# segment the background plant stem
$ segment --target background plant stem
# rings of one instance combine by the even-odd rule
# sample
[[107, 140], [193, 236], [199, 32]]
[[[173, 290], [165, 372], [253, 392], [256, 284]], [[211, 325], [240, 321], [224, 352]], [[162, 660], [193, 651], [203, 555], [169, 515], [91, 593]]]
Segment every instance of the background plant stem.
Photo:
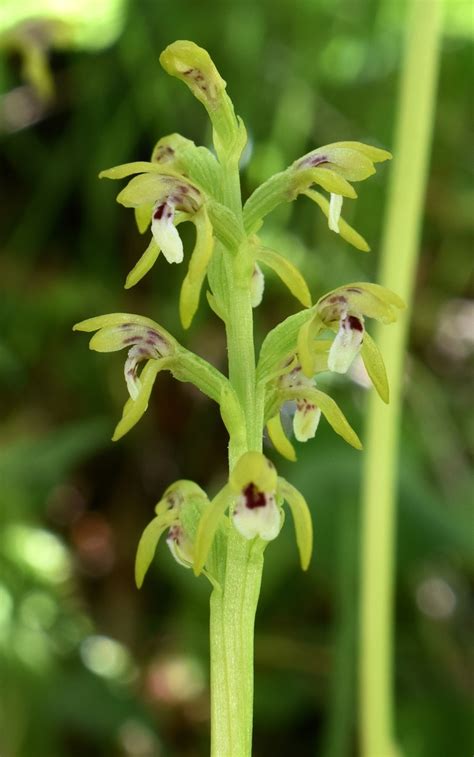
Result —
[[362, 757], [390, 757], [395, 754], [393, 718], [393, 602], [396, 487], [404, 355], [414, 284], [434, 114], [441, 25], [441, 0], [410, 0], [408, 14], [393, 164], [384, 239], [378, 282], [395, 290], [406, 302], [408, 308], [400, 325], [389, 329], [377, 329], [376, 338], [386, 362], [391, 392], [391, 403], [386, 408], [372, 392], [369, 405], [363, 492], [362, 572], [360, 658], [360, 720]]

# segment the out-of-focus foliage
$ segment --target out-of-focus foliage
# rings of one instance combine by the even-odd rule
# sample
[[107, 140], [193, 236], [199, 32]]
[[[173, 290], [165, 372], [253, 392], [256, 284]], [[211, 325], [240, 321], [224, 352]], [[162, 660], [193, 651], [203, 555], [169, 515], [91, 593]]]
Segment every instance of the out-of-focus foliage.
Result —
[[[179, 477], [193, 478], [213, 494], [225, 474], [226, 438], [218, 415], [188, 386], [160, 377], [147, 415], [127, 438], [113, 446], [109, 438], [126, 395], [120, 360], [89, 353], [84, 340], [70, 332], [73, 323], [92, 314], [120, 310], [148, 314], [225, 370], [221, 324], [204, 303], [190, 332], [184, 337], [178, 321], [177, 292], [184, 270], [159, 263], [136, 289], [121, 293], [120, 286], [144, 247], [129, 215], [114, 203], [114, 187], [96, 179], [99, 169], [130, 160], [146, 159], [159, 136], [178, 130], [198, 142], [209, 142], [205, 116], [180, 85], [168, 79], [158, 66], [158, 53], [175, 38], [190, 38], [210, 50], [249, 129], [251, 162], [244, 173], [244, 193], [312, 147], [341, 139], [358, 139], [391, 148], [405, 6], [397, 0], [317, 0], [163, 4], [148, 0], [120, 3], [3, 3], [0, 15], [1, 240], [0, 355], [1, 404], [0, 449], [0, 749], [3, 757], [206, 755], [208, 746], [207, 637], [207, 584], [175, 565], [162, 547], [140, 594], [133, 585], [133, 559], [138, 539], [165, 487]], [[468, 411], [473, 314], [467, 271], [472, 253], [472, 187], [466, 158], [471, 142], [467, 115], [473, 50], [469, 2], [448, 2], [433, 150], [407, 371], [400, 488], [396, 641], [397, 729], [407, 757], [457, 757], [473, 751], [469, 725], [469, 583], [474, 562], [469, 451], [474, 427]], [[314, 513], [316, 553], [308, 574], [301, 575], [289, 524], [268, 550], [256, 639], [255, 757], [292, 753], [341, 757], [356, 755], [356, 679], [358, 495], [360, 456], [321, 427], [314, 442], [300, 450], [298, 466], [282, 472], [304, 491]], [[367, 183], [345, 213], [372, 245], [370, 256], [358, 253], [329, 231], [320, 214], [304, 199], [271, 215], [264, 239], [303, 268], [315, 296], [346, 281], [374, 277], [389, 165]], [[49, 101], [23, 69], [24, 53], [11, 39], [28, 40], [24, 25], [52, 18], [75, 42], [42, 46], [52, 81]], [[296, 304], [277, 282], [270, 280], [256, 318], [258, 338]], [[334, 379], [331, 387], [357, 429], [363, 427], [365, 376], [356, 370], [352, 382]], [[91, 12], [106, 13], [112, 14], [102, 26]]]

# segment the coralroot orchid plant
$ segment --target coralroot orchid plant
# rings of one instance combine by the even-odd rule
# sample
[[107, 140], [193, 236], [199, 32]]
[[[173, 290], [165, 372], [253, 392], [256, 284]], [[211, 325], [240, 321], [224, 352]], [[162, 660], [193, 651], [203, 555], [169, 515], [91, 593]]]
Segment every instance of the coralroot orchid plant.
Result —
[[[126, 279], [126, 288], [136, 285], [154, 264], [161, 252], [168, 263], [182, 263], [184, 255], [178, 226], [190, 221], [196, 228], [196, 241], [180, 291], [179, 310], [184, 329], [191, 325], [207, 277], [207, 302], [226, 327], [229, 377], [180, 344], [166, 329], [147, 317], [123, 313], [98, 316], [78, 323], [74, 329], [94, 333], [89, 347], [102, 353], [126, 348], [125, 379], [129, 395], [113, 437], [117, 441], [133, 427], [145, 413], [158, 372], [168, 369], [178, 381], [190, 382], [217, 403], [229, 436], [229, 480], [212, 499], [195, 483], [181, 479], [167, 488], [139, 542], [136, 560], [136, 583], [140, 588], [163, 532], [175, 560], [211, 581], [211, 754], [243, 757], [251, 752], [253, 684], [253, 631], [266, 546], [280, 534], [287, 505], [293, 518], [302, 570], [309, 566], [313, 541], [310, 510], [302, 494], [281, 476], [261, 448], [265, 427], [276, 451], [291, 461], [297, 457], [281, 421], [282, 408], [293, 407], [293, 435], [301, 443], [315, 436], [321, 415], [344, 440], [360, 450], [362, 444], [335, 401], [316, 386], [319, 374], [329, 371], [344, 374], [359, 353], [379, 396], [387, 403], [389, 391], [382, 356], [366, 330], [366, 317], [390, 324], [404, 305], [396, 294], [373, 283], [350, 283], [324, 295], [313, 305], [305, 278], [287, 258], [262, 244], [258, 235], [266, 216], [281, 203], [293, 201], [302, 194], [314, 201], [328, 218], [329, 228], [360, 250], [369, 250], [365, 241], [341, 216], [343, 197], [357, 197], [351, 182], [364, 180], [375, 172], [374, 164], [391, 158], [390, 152], [357, 142], [339, 142], [315, 149], [260, 185], [242, 206], [238, 163], [247, 140], [246, 129], [226, 92], [226, 85], [206, 51], [189, 41], [178, 41], [168, 46], [159, 59], [165, 71], [183, 81], [207, 110], [213, 129], [214, 153], [175, 133], [159, 140], [148, 162], [132, 162], [103, 171], [99, 176], [117, 180], [133, 176], [116, 197], [123, 206], [133, 208], [140, 233], [152, 228], [148, 247]], [[279, 324], [266, 336], [256, 363], [253, 334], [253, 311], [262, 300], [264, 277], [260, 266], [272, 268], [304, 308]], [[329, 193], [329, 199], [314, 187]]]

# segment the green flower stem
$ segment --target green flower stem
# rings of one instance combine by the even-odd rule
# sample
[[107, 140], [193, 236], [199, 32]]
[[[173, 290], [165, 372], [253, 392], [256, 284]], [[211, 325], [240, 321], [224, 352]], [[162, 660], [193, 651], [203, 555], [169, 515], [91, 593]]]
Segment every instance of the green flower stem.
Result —
[[234, 450], [234, 440], [230, 439], [230, 466], [242, 454], [250, 449], [261, 450], [261, 431], [262, 425], [256, 416], [255, 377], [256, 372], [253, 333], [253, 316], [248, 281], [237, 282], [237, 266], [233, 265], [232, 269], [236, 274], [233, 285], [229, 290], [229, 318], [227, 324], [227, 338], [229, 365], [229, 375], [230, 381], [237, 394], [243, 409], [247, 427], [247, 448], [242, 450]]
[[[391, 393], [391, 404], [385, 407], [373, 394], [370, 400], [363, 488], [363, 527], [360, 660], [360, 709], [362, 756], [367, 757], [391, 757], [397, 753], [394, 744], [393, 709], [393, 666], [392, 657], [395, 512], [403, 361], [409, 318], [407, 314], [400, 327], [377, 331], [376, 340], [386, 361]], [[409, 312], [413, 290], [433, 121], [441, 26], [441, 0], [431, 0], [428, 9], [424, 0], [412, 0], [407, 24], [405, 54], [402, 76], [394, 161], [379, 281], [395, 290], [407, 303]]]
[[[235, 529], [229, 528], [224, 568], [220, 577], [220, 587], [213, 590], [210, 603], [211, 703], [211, 756], [216, 757], [227, 755], [246, 757], [251, 754], [253, 710], [253, 688], [254, 624], [260, 589], [263, 565], [263, 552], [262, 543], [247, 541]], [[237, 255], [235, 251], [225, 253], [226, 288], [228, 315], [226, 322], [230, 381], [242, 406], [246, 424], [246, 434], [229, 440], [229, 469], [233, 467], [237, 459], [248, 450], [261, 450], [262, 402], [257, 409], [255, 390], [255, 357], [253, 333], [253, 315], [250, 297], [248, 270], [243, 259], [246, 250], [241, 249]], [[234, 165], [223, 166], [223, 188], [224, 202], [241, 222], [242, 216], [238, 167]]]
[[211, 689], [211, 756], [218, 757], [229, 754], [245, 757], [251, 754], [253, 707], [253, 667], [254, 621], [260, 590], [263, 562], [262, 549], [240, 536], [233, 528], [229, 533], [224, 581], [222, 590], [214, 589], [211, 596], [210, 611]]
[[231, 160], [222, 170], [222, 192], [224, 203], [236, 216], [243, 228], [242, 206], [241, 195], [240, 175], [239, 171], [238, 160]]

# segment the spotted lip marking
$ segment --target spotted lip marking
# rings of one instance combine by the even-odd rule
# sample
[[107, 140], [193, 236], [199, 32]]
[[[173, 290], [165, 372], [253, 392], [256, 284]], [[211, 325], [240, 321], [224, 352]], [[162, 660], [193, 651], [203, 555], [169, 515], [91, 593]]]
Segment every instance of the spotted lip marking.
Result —
[[264, 492], [259, 491], [254, 483], [250, 483], [245, 488], [243, 492], [245, 499], [245, 504], [248, 509], [252, 510], [266, 505], [266, 498]]
[[360, 319], [355, 316], [349, 314], [348, 319], [349, 325], [352, 330], [356, 330], [362, 332], [363, 330], [363, 326], [360, 320]]

